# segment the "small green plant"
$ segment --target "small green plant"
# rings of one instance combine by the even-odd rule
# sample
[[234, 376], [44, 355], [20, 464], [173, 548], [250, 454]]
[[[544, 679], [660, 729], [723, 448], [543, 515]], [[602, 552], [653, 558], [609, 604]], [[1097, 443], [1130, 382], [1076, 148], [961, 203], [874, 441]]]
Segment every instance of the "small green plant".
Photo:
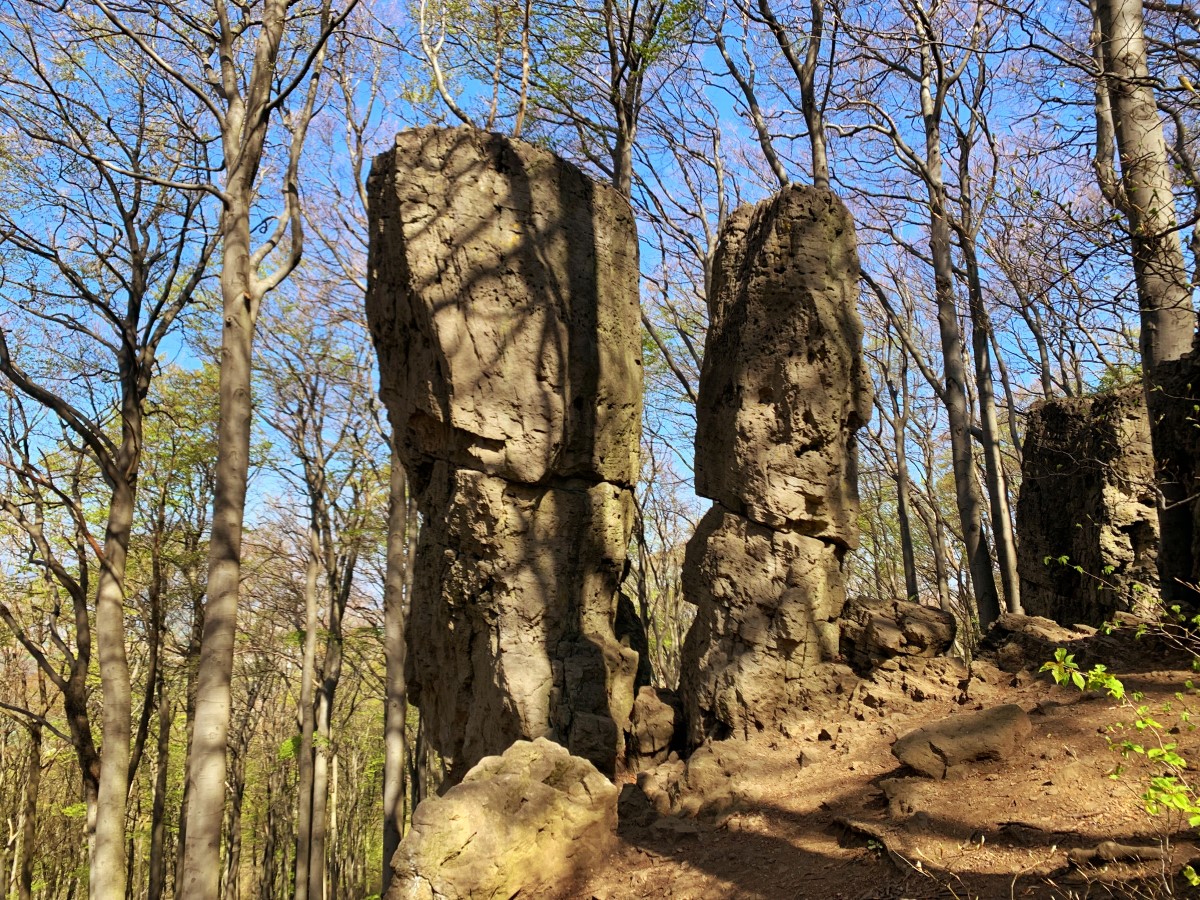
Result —
[[[1170, 729], [1155, 717], [1173, 715], [1180, 724], [1176, 727], [1194, 730], [1184, 691], [1176, 692], [1175, 699], [1181, 705], [1176, 710], [1169, 701], [1153, 711], [1141, 692], [1126, 692], [1124, 684], [1103, 665], [1099, 664], [1084, 672], [1065, 648], [1058, 648], [1052, 661], [1044, 663], [1040, 671], [1049, 673], [1059, 685], [1072, 685], [1082, 691], [1102, 691], [1120, 704], [1121, 708], [1133, 714], [1132, 723], [1116, 723], [1109, 728], [1110, 734], [1129, 735], [1121, 738], [1107, 737], [1110, 747], [1125, 759], [1138, 755], [1155, 764], [1162, 774], [1151, 776], [1141, 796], [1144, 809], [1151, 815], [1178, 813], [1185, 816], [1191, 829], [1200, 828], [1200, 796], [1187, 777], [1188, 763], [1179, 752], [1177, 743], [1167, 739]], [[1200, 876], [1189, 864], [1181, 873], [1191, 886], [1200, 888]], [[1118, 765], [1108, 777], [1118, 779], [1124, 771], [1124, 765]], [[1185, 684], [1187, 694], [1197, 693], [1193, 682], [1189, 679]]]

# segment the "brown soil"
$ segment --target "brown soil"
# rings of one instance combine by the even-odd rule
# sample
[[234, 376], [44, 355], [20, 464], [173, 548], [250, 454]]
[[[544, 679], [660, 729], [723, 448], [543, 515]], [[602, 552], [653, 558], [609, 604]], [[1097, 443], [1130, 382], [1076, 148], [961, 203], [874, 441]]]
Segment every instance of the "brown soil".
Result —
[[[995, 635], [970, 670], [954, 659], [894, 659], [861, 683], [829, 713], [804, 713], [783, 729], [737, 745], [738, 768], [732, 808], [703, 811], [695, 818], [656, 815], [631, 785], [623, 797], [619, 848], [602, 865], [584, 873], [562, 897], [612, 900], [653, 897], [686, 900], [729, 898], [1045, 898], [1198, 896], [1177, 873], [1200, 853], [1182, 815], [1147, 815], [1140, 797], [1151, 775], [1162, 774], [1143, 757], [1132, 757], [1117, 780], [1107, 777], [1122, 760], [1106, 740], [1115, 725], [1132, 723], [1135, 714], [1108, 697], [1057, 686], [1036, 668], [1059, 646], [1068, 646], [1085, 668], [1102, 661], [1133, 691], [1141, 691], [1166, 730], [1181, 724], [1180, 733], [1164, 735], [1185, 758], [1200, 766], [1200, 739], [1180, 717], [1180, 710], [1200, 703], [1188, 697], [1189, 659], [1156, 641], [1134, 640], [1131, 631], [1091, 636], [1037, 621], [1036, 635]], [[1011, 758], [974, 764], [951, 780], [933, 781], [901, 766], [889, 751], [897, 736], [960, 711], [986, 708], [1016, 702], [1030, 713], [1034, 731]], [[1108, 842], [1165, 849], [1165, 860], [1071, 866], [1067, 851]], [[904, 777], [889, 806], [883, 783]]]

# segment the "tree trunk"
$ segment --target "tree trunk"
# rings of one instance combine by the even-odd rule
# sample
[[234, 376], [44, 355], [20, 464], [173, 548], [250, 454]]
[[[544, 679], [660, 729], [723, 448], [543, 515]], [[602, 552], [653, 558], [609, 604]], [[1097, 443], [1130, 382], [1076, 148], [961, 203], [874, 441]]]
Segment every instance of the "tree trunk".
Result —
[[983, 291], [972, 237], [960, 230], [960, 245], [965, 256], [972, 332], [972, 355], [975, 368], [986, 487], [989, 499], [992, 529], [1007, 612], [1022, 613], [1015, 541], [1008, 501], [1008, 490], [1004, 475], [992, 369], [990, 339], [991, 325], [984, 303]]
[[[126, 885], [125, 844], [126, 800], [128, 795], [132, 702], [129, 670], [125, 647], [124, 604], [124, 581], [126, 557], [133, 520], [134, 492], [130, 482], [118, 482], [113, 490], [104, 545], [105, 560], [99, 575], [96, 604], [96, 635], [103, 705], [101, 763], [96, 812], [95, 843], [89, 881], [89, 895], [97, 900], [124, 897]], [[137, 471], [135, 450], [132, 459], [122, 472]], [[128, 431], [130, 410], [127, 403], [125, 424]], [[135, 439], [130, 435], [125, 439], [129, 443]]]
[[[252, 340], [258, 301], [251, 296], [249, 200], [251, 196], [250, 183], [243, 190], [229, 191], [230, 199], [223, 216], [225, 224], [221, 281], [223, 319], [215, 489], [210, 541], [208, 589], [196, 685], [196, 711], [187, 779], [188, 802], [185, 843], [179, 896], [185, 900], [218, 900], [222, 815], [225, 797], [226, 753], [231, 711], [231, 684], [241, 568], [242, 531], [248, 478], [251, 424], [251, 370]], [[227, 149], [226, 160], [234, 160], [241, 146]]]
[[310, 529], [305, 595], [305, 639], [302, 662], [299, 712], [301, 723], [301, 739], [297, 757], [298, 762], [296, 858], [294, 900], [305, 900], [309, 895], [309, 878], [312, 832], [312, 819], [314, 788], [314, 691], [316, 646], [318, 626], [318, 582], [320, 565], [318, 541], [315, 525]]
[[[240, 892], [240, 864], [242, 841], [241, 814], [245, 791], [245, 756], [248, 749], [249, 740], [247, 736], [235, 749], [234, 758], [229, 768], [229, 784], [230, 801], [225, 812], [225, 836], [226, 853], [220, 881], [220, 895], [223, 900], [239, 900]], [[248, 722], [244, 727], [249, 728]]]
[[[186, 657], [185, 704], [185, 728], [186, 740], [184, 760], [184, 772], [190, 771], [196, 704], [196, 666], [202, 641], [204, 616], [204, 595], [198, 591], [192, 597], [193, 604], [191, 628]], [[189, 804], [188, 780], [185, 779], [178, 817], [178, 831], [176, 847], [175, 882], [177, 889], [183, 882], [184, 853], [186, 845], [187, 812]]]
[[966, 394], [967, 380], [962, 332], [959, 325], [954, 290], [954, 273], [951, 249], [951, 232], [947, 209], [941, 150], [941, 110], [931, 91], [929, 73], [932, 69], [928, 46], [922, 45], [924, 73], [920, 87], [926, 153], [925, 168], [930, 220], [930, 250], [934, 272], [937, 315], [945, 375], [944, 398], [950, 436], [956, 499], [974, 592], [980, 629], [986, 629], [1000, 614], [1000, 605], [992, 569], [991, 555], [982, 523], [982, 503], [975, 475], [970, 430], [970, 409]]
[[911, 602], [920, 602], [910, 515], [910, 486], [907, 460], [906, 443], [908, 408], [907, 366], [902, 364], [900, 378], [904, 399], [902, 404], [898, 398], [899, 391], [893, 382], [888, 381], [887, 386], [892, 408], [891, 421], [895, 445], [895, 478], [897, 490], [897, 512], [904, 572], [906, 599]]
[[406, 645], [405, 587], [408, 558], [409, 529], [406, 475], [392, 441], [390, 495], [384, 599], [384, 648], [386, 665], [385, 728], [383, 803], [383, 822], [382, 895], [386, 896], [393, 877], [391, 861], [403, 835], [405, 814], [407, 701], [405, 673]]
[[19, 900], [31, 900], [32, 896], [34, 850], [36, 842], [37, 804], [42, 768], [42, 729], [39, 723], [31, 723], [28, 727], [30, 742], [29, 760], [27, 765], [21, 819], [20, 851], [18, 856], [17, 893]]
[[170, 755], [171, 728], [173, 717], [164, 679], [159, 681], [158, 729], [155, 782], [152, 809], [147, 900], [161, 900], [165, 892], [167, 871], [165, 845], [166, 808]]
[[329, 807], [329, 774], [330, 756], [333, 751], [332, 716], [343, 664], [343, 616], [350, 594], [357, 555], [352, 549], [340, 560], [333, 545], [334, 537], [329, 528], [325, 530], [325, 568], [329, 598], [325, 652], [321, 669], [322, 677], [316, 701], [313, 784], [311, 848], [309, 858], [309, 900], [324, 900], [326, 893], [326, 848], [330, 828]]
[[313, 807], [308, 882], [308, 900], [322, 900], [324, 895], [325, 853], [329, 780], [329, 712], [326, 695], [322, 691], [317, 700], [318, 710], [316, 715], [318, 736], [314, 749], [313, 772]]
[[[1141, 321], [1141, 354], [1159, 491], [1160, 547], [1160, 589], [1165, 603], [1195, 602], [1195, 591], [1185, 586], [1194, 579], [1192, 552], [1193, 518], [1190, 499], [1195, 464], [1179, 431], [1191, 410], [1192, 398], [1172, 398], [1163, 387], [1164, 364], [1179, 360], [1191, 352], [1195, 325], [1190, 283], [1184, 264], [1164, 136], [1147, 64], [1141, 0], [1096, 0], [1095, 11], [1099, 34], [1097, 58], [1102, 68], [1097, 90], [1098, 174], [1106, 194], [1128, 218]], [[1111, 145], [1105, 146], [1105, 128], [1111, 128], [1120, 160], [1121, 182], [1119, 193], [1107, 171], [1111, 169]], [[1104, 119], [1105, 98], [1111, 113], [1111, 122]], [[1181, 416], [1172, 406], [1187, 405]]]

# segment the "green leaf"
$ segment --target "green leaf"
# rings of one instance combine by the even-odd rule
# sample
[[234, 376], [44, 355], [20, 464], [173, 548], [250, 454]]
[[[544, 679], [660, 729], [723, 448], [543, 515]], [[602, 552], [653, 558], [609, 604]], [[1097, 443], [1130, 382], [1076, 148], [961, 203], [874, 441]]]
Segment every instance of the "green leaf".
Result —
[[294, 735], [283, 742], [278, 749], [277, 756], [278, 760], [291, 760], [296, 758], [299, 752], [301, 741], [301, 735]]

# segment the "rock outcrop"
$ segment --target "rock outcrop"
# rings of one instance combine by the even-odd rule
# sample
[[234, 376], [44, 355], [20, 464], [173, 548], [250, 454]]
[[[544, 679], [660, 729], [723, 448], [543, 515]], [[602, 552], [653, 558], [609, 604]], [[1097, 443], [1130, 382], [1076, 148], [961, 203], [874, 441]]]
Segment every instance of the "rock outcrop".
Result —
[[616, 841], [618, 789], [589, 764], [551, 741], [540, 739], [533, 742], [518, 741], [500, 757], [485, 758], [443, 796], [426, 799], [414, 811], [411, 827], [392, 861], [395, 878], [386, 900], [460, 900], [539, 895], [539, 889], [557, 889], [586, 866], [601, 858]]
[[957, 767], [983, 761], [1009, 761], [1020, 744], [1033, 728], [1027, 713], [1018, 704], [1007, 704], [976, 712], [957, 714], [911, 732], [898, 739], [891, 750], [898, 760], [927, 776], [940, 779], [955, 776]]
[[645, 812], [642, 824], [647, 824], [652, 816], [680, 819], [718, 820], [746, 800], [750, 786], [745, 775], [747, 763], [742, 751], [746, 744], [727, 742], [708, 742], [701, 746], [686, 761], [675, 757], [652, 769], [639, 773], [635, 784], [624, 786], [621, 796], [621, 815], [623, 819]]
[[639, 690], [632, 713], [626, 760], [627, 767], [630, 771], [639, 772], [666, 762], [672, 751], [684, 749], [676, 745], [683, 732], [681, 704], [676, 694], [668, 690], [645, 686]]
[[632, 485], [637, 477], [642, 386], [636, 227], [627, 201], [544, 149], [471, 128], [429, 128], [402, 132], [393, 149], [376, 159], [370, 179], [371, 238], [367, 313], [380, 361], [381, 387], [397, 448], [424, 519], [413, 578], [407, 671], [410, 695], [423, 712], [433, 747], [448, 761], [450, 784], [485, 756], [499, 753], [516, 740], [548, 737], [612, 775], [623, 752], [637, 685], [638, 639], [613, 634], [633, 515]]
[[870, 417], [871, 388], [861, 357], [862, 326], [856, 311], [859, 272], [853, 223], [845, 207], [831, 191], [792, 185], [770, 200], [735, 211], [722, 229], [709, 301], [710, 315], [699, 394], [696, 451], [696, 492], [715, 501], [687, 546], [683, 590], [698, 612], [683, 649], [681, 686], [690, 745], [707, 738], [750, 733], [782, 720], [787, 710], [804, 699], [808, 674], [838, 654], [838, 618], [844, 603], [843, 557], [857, 542], [856, 430]]
[[930, 657], [942, 655], [952, 648], [957, 634], [957, 623], [954, 616], [938, 608], [900, 600], [873, 601], [866, 598], [856, 598], [847, 603], [841, 618], [841, 653], [858, 671], [866, 671], [889, 659], [899, 656]]
[[1038, 402], [1030, 411], [1023, 451], [1022, 483], [1015, 513], [1022, 602], [1026, 612], [1062, 623], [1098, 626], [1118, 612], [1149, 613], [1147, 604], [1157, 592], [1158, 520], [1154, 497], [1154, 464], [1143, 392], [1139, 386], [1094, 396]]

